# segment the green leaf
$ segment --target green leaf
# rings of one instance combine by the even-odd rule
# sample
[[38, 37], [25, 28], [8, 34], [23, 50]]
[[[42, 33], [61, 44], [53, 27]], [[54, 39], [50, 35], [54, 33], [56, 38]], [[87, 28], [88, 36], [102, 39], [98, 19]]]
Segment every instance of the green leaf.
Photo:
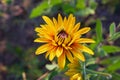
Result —
[[112, 73], [112, 80], [120, 80], [120, 74], [118, 73]]
[[[9, 66], [8, 69], [10, 73], [15, 74], [17, 75], [15, 76], [20, 75], [21, 75], [22, 72], [24, 72], [23, 67], [23, 65], [19, 63], [20, 64], [12, 64], [12, 66]], [[20, 65], [21, 65], [21, 66], [20, 67]]]
[[62, 0], [50, 0], [50, 5], [52, 5], [53, 6], [62, 2]]
[[80, 9], [84, 9], [86, 7], [85, 0], [77, 0], [76, 8]]
[[62, 5], [63, 12], [67, 13], [68, 14], [76, 12], [75, 11], [74, 7], [69, 4], [62, 4], [64, 5], [60, 4]]
[[53, 79], [57, 74], [58, 76], [58, 71], [56, 70], [52, 71], [48, 76], [48, 80], [55, 80]]
[[115, 34], [109, 38], [111, 39], [108, 40], [113, 40], [113, 41], [119, 38], [120, 38], [120, 32], [116, 32], [117, 33], [113, 33]]
[[116, 57], [111, 57], [101, 60], [101, 62], [100, 63], [104, 65], [111, 65], [119, 60], [120, 60], [120, 56], [114, 56]]
[[101, 47], [103, 48], [103, 50], [107, 53], [111, 53], [120, 52], [120, 47], [114, 46], [109, 46], [105, 45]]
[[95, 10], [97, 7], [97, 2], [94, 0], [89, 0], [89, 4], [90, 8], [91, 8]]
[[96, 43], [92, 44], [89, 45], [90, 49], [95, 50], [97, 45]]
[[96, 33], [97, 39], [97, 43], [100, 43], [101, 42], [103, 38], [102, 37], [102, 24], [100, 20], [97, 20], [96, 25]]
[[111, 79], [107, 79], [106, 76], [99, 75], [95, 74], [94, 75], [92, 74], [91, 78], [87, 80], [109, 80]]
[[62, 0], [53, 0], [47, 1], [49, 0], [45, 0], [41, 2], [37, 7], [33, 9], [30, 15], [30, 18], [34, 18], [39, 16], [43, 14], [47, 8], [48, 9], [49, 9], [54, 6], [62, 2]]
[[115, 71], [120, 69], [120, 60], [117, 60], [117, 61], [112, 64], [111, 64], [107, 67], [108, 71], [115, 72]]
[[87, 16], [91, 14], [94, 14], [95, 13], [94, 9], [92, 9], [88, 7], [89, 8], [82, 9], [76, 12], [75, 14], [78, 15], [83, 16]]
[[107, 56], [107, 55], [106, 51], [102, 48], [101, 47], [97, 47], [98, 53], [98, 55], [102, 57]]
[[33, 9], [30, 15], [30, 18], [34, 18], [40, 16], [43, 12], [43, 11], [49, 7], [48, 2], [49, 1], [44, 1], [40, 3], [37, 7]]
[[111, 72], [115, 72], [115, 71], [120, 69], [120, 56], [114, 56], [116, 57], [111, 57], [103, 60], [102, 59], [101, 64], [108, 66], [106, 69], [107, 71]]
[[109, 28], [110, 33], [110, 37], [112, 37], [114, 35], [115, 31], [115, 23], [112, 23]]
[[89, 58], [91, 59], [87, 59], [86, 62], [86, 66], [88, 66], [94, 64], [96, 63], [94, 62], [96, 62], [94, 58]]

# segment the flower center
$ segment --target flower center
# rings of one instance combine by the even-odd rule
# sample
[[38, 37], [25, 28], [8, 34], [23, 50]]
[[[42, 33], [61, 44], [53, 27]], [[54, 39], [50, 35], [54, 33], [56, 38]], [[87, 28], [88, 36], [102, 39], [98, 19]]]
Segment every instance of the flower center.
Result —
[[57, 37], [58, 35], [58, 38], [60, 38], [64, 39], [68, 37], [68, 34], [63, 30], [62, 30], [58, 33]]
[[62, 45], [60, 44], [64, 43], [65, 39], [69, 36], [68, 35], [64, 30], [62, 30], [57, 34], [58, 42], [57, 40], [58, 45]]

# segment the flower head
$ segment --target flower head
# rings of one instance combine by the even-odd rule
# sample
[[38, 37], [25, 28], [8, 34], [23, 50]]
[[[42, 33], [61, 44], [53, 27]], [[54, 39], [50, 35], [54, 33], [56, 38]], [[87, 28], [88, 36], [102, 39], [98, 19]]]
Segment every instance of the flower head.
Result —
[[69, 70], [65, 73], [67, 76], [70, 76], [70, 80], [82, 80], [81, 66], [79, 61], [78, 58], [74, 58], [72, 62], [68, 64], [68, 66]]
[[42, 17], [46, 23], [42, 25], [39, 25], [42, 27], [36, 27], [35, 30], [38, 34], [36, 34], [40, 37], [34, 40], [35, 42], [44, 43], [44, 44], [37, 49], [36, 52], [37, 55], [41, 54], [46, 52], [46, 59], [49, 55], [49, 60], [52, 61], [56, 56], [58, 59], [58, 64], [60, 68], [64, 68], [66, 62], [66, 58], [70, 61], [72, 61], [74, 56], [75, 56], [80, 59], [80, 60], [85, 61], [84, 54], [83, 56], [82, 52], [86, 52], [93, 55], [94, 54], [93, 51], [86, 47], [87, 46], [82, 45], [82, 43], [94, 43], [94, 40], [86, 38], [81, 38], [82, 34], [83, 34], [87, 33], [90, 29], [90, 27], [86, 27], [79, 30], [80, 26], [80, 23], [75, 24], [76, 20], [74, 16], [71, 13], [68, 18], [64, 17], [63, 19], [59, 13], [58, 15], [58, 19], [52, 18], [54, 19], [51, 19], [46, 16], [42, 16]]

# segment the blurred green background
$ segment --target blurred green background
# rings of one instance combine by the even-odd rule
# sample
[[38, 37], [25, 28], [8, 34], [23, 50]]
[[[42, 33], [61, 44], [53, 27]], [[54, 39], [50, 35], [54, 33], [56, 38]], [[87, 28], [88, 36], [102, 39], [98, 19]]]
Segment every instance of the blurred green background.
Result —
[[98, 71], [106, 72], [111, 74], [112, 78], [103, 77], [100, 75], [92, 75], [93, 77], [89, 79], [92, 80], [120, 80], [120, 23], [120, 0], [0, 0], [0, 80], [68, 80], [68, 77], [63, 74], [63, 73], [66, 69], [61, 72], [57, 69], [55, 69], [56, 67], [57, 66], [44, 58], [44, 54], [42, 55], [36, 56], [34, 52], [35, 52], [36, 48], [41, 45], [32, 41], [38, 36], [36, 36], [34, 31], [35, 27], [39, 26], [39, 25], [44, 23], [41, 17], [42, 15], [46, 15], [50, 17], [50, 18], [55, 17], [57, 18], [57, 13], [61, 13], [62, 16], [68, 16], [71, 12], [76, 17], [77, 21], [77, 22], [81, 22], [81, 27], [85, 26], [89, 26], [92, 28], [91, 32], [84, 36], [95, 39], [97, 43], [89, 45], [90, 48], [94, 50], [95, 54], [92, 58], [90, 55], [86, 55], [87, 59], [87, 62], [86, 67]]

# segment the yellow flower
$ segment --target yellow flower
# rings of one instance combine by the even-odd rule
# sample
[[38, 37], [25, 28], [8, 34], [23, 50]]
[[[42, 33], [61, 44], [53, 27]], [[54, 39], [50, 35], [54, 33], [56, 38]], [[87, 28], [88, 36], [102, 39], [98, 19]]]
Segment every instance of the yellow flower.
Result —
[[62, 18], [60, 14], [58, 14], [58, 19], [52, 18], [54, 19], [51, 19], [46, 16], [42, 16], [42, 17], [46, 23], [42, 25], [39, 25], [42, 27], [36, 27], [35, 30], [38, 34], [36, 34], [40, 37], [36, 39], [35, 38], [34, 42], [44, 43], [43, 45], [39, 47], [36, 51], [36, 55], [38, 55], [46, 52], [46, 59], [49, 55], [49, 60], [52, 61], [56, 56], [58, 59], [58, 64], [61, 69], [64, 68], [66, 62], [66, 58], [70, 61], [72, 61], [74, 56], [75, 56], [80, 59], [80, 60], [85, 61], [84, 54], [83, 56], [82, 52], [86, 52], [92, 55], [94, 54], [93, 51], [86, 47], [87, 46], [82, 45], [82, 43], [94, 43], [94, 40], [86, 38], [80, 38], [82, 35], [83, 34], [87, 33], [90, 29], [90, 27], [86, 27], [79, 30], [80, 26], [80, 23], [75, 24], [76, 20], [75, 22], [76, 19], [71, 13], [68, 18], [64, 17], [64, 19]]
[[70, 76], [70, 80], [82, 80], [81, 67], [80, 63], [78, 59], [79, 58], [74, 58], [72, 62], [68, 64], [68, 66], [69, 70], [65, 73], [66, 75]]
[[7, 1], [5, 0], [1, 0], [1, 3], [6, 4], [7, 4]]

